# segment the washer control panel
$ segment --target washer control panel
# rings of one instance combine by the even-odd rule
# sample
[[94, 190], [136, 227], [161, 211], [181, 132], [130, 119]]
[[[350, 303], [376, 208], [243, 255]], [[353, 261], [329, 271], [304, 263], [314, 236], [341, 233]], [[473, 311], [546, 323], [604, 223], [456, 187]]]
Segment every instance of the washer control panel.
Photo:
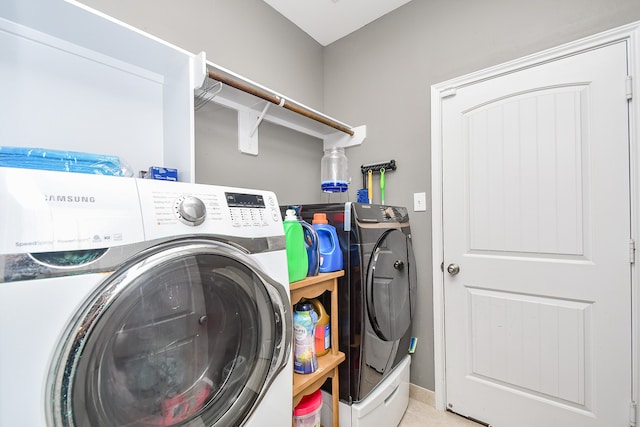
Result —
[[137, 184], [144, 224], [146, 239], [197, 233], [228, 235], [247, 237], [277, 236], [284, 233], [278, 202], [274, 193], [267, 191], [197, 184], [139, 179]]
[[274, 195], [270, 195], [230, 192], [224, 192], [231, 216], [232, 224], [237, 227], [248, 226], [262, 226], [266, 225], [271, 221], [279, 222], [281, 219], [276, 199]]

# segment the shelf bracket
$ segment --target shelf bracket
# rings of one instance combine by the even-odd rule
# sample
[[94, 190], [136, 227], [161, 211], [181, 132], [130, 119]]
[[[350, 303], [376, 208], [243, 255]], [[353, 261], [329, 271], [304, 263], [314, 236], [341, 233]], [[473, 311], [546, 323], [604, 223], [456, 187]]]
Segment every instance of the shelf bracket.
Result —
[[258, 155], [258, 126], [259, 122], [256, 121], [260, 118], [254, 110], [248, 109], [241, 110], [238, 110], [238, 148], [240, 152], [256, 156]]
[[[238, 148], [242, 153], [254, 155], [258, 155], [258, 136], [257, 131], [272, 104], [267, 101], [260, 115], [256, 117], [255, 111], [251, 109], [243, 110], [238, 111]], [[278, 105], [282, 107], [286, 101], [285, 98], [281, 98]]]
[[249, 133], [249, 137], [253, 137], [258, 128], [267, 112], [271, 104], [269, 103], [265, 103], [265, 105], [261, 113], [258, 117], [255, 124], [254, 123], [253, 127]]
[[331, 148], [340, 147], [344, 148], [359, 145], [361, 145], [366, 137], [366, 124], [361, 126], [353, 127], [352, 129], [354, 132], [353, 136], [344, 133], [339, 131], [328, 135], [324, 137], [324, 150]]

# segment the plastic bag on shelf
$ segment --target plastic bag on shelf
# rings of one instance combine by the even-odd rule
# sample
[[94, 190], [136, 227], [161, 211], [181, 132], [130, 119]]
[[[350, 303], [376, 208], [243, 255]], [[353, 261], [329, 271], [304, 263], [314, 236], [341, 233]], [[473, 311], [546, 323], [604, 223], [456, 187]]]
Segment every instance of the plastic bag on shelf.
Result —
[[8, 167], [58, 171], [115, 176], [133, 177], [134, 173], [131, 167], [117, 156], [81, 152], [22, 147], [0, 146], [0, 167]]

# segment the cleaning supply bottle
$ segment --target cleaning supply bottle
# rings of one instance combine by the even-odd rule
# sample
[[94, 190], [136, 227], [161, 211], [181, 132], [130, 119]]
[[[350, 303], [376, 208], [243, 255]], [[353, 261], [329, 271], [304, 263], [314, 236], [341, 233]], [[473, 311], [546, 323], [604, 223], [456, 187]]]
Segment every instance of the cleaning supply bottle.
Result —
[[318, 367], [315, 345], [315, 330], [318, 319], [318, 317], [311, 303], [306, 300], [295, 305], [295, 309], [293, 317], [294, 335], [294, 372], [301, 374], [307, 374], [315, 372]]
[[294, 210], [287, 209], [284, 222], [283, 221], [286, 244], [286, 253], [287, 257], [289, 281], [293, 282], [301, 280], [306, 277], [308, 269], [308, 260], [304, 240], [304, 235], [302, 226], [298, 220]]
[[314, 227], [305, 221], [300, 219], [300, 223], [303, 229], [304, 241], [307, 254], [308, 266], [307, 276], [314, 276], [318, 275], [319, 269], [320, 256], [318, 242], [318, 235]]
[[328, 223], [325, 213], [315, 213], [313, 218], [312, 225], [316, 230], [318, 237], [320, 256], [320, 262], [319, 271], [322, 273], [337, 271], [343, 269], [343, 257], [338, 240], [336, 228]]
[[323, 403], [322, 391], [319, 389], [308, 395], [304, 395], [297, 406], [294, 408], [293, 415], [293, 427], [321, 427], [321, 414]]
[[315, 340], [316, 356], [322, 356], [328, 353], [331, 346], [330, 323], [330, 317], [321, 302], [317, 299], [311, 299], [309, 302], [313, 305], [315, 313], [317, 313], [318, 319], [315, 331]]
[[321, 160], [321, 188], [323, 192], [338, 193], [347, 191], [349, 179], [348, 174], [348, 161], [343, 148], [341, 147], [335, 147], [324, 150], [324, 154]]

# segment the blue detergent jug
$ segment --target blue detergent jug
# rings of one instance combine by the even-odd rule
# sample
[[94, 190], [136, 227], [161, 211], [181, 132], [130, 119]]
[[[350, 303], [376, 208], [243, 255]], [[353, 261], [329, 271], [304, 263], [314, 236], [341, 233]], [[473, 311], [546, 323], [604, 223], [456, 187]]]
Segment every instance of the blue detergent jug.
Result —
[[312, 225], [303, 220], [300, 220], [303, 230], [305, 246], [306, 247], [308, 262], [308, 269], [307, 276], [314, 276], [318, 275], [319, 269], [320, 257], [318, 241], [319, 239], [317, 232]]
[[325, 213], [315, 213], [313, 218], [312, 225], [315, 229], [318, 235], [318, 243], [320, 255], [319, 271], [323, 273], [337, 271], [343, 269], [343, 257], [338, 238], [336, 228], [328, 223]]

